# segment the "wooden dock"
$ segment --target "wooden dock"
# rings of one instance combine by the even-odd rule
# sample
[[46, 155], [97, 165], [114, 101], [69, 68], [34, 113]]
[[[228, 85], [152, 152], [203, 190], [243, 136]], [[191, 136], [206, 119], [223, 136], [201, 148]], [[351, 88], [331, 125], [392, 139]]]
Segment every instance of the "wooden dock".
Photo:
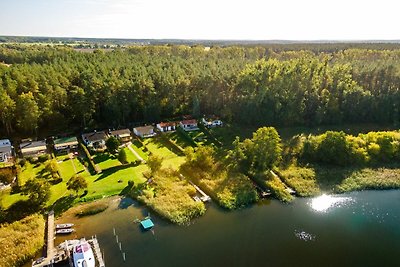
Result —
[[[204, 202], [208, 202], [211, 201], [211, 197], [210, 197], [196, 185], [191, 181], [185, 177], [181, 174], [179, 175], [182, 180], [186, 180], [195, 188], [197, 192], [201, 195], [199, 199]], [[197, 199], [194, 200], [197, 201]]]
[[98, 263], [98, 267], [105, 267], [105, 265], [102, 253], [101, 252], [99, 244], [96, 236], [94, 237], [93, 237], [89, 240], [88, 241], [91, 245], [92, 246], [95, 257], [96, 258]]
[[45, 258], [41, 262], [34, 265], [36, 267], [50, 266], [53, 262], [53, 257], [54, 257], [56, 253], [56, 249], [54, 247], [55, 230], [54, 217], [54, 211], [50, 211], [48, 214], [47, 224], [46, 241], [46, 253]]

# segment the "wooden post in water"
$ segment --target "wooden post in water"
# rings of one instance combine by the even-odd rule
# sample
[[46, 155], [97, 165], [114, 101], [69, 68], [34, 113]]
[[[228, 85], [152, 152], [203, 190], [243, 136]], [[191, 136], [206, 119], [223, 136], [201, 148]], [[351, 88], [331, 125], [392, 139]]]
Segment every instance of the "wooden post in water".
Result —
[[116, 235], [116, 241], [118, 244], [118, 235]]
[[113, 231], [114, 237], [116, 235], [116, 231], [114, 227], [113, 229]]
[[119, 246], [121, 252], [122, 250], [122, 245], [120, 241]]
[[123, 254], [122, 252], [124, 263], [126, 260], [126, 256], [124, 251]]

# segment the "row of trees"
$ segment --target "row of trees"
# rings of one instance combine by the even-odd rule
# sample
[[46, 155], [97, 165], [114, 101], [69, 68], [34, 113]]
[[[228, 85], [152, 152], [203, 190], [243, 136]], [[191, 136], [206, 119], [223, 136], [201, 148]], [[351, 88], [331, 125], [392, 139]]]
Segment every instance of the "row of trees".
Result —
[[351, 122], [399, 123], [400, 50], [375, 50], [351, 49], [322, 53], [310, 46], [310, 51], [289, 51], [285, 49], [260, 47], [214, 47], [208, 50], [201, 46], [145, 46], [107, 52], [98, 50], [93, 53], [81, 53], [70, 48], [35, 46], [13, 46], [1, 45], [0, 50], [0, 61], [10, 65], [0, 64], [0, 128], [3, 134], [18, 136], [40, 133], [46, 134], [73, 129], [77, 130], [87, 127], [112, 127], [141, 122], [156, 122], [163, 119], [181, 115], [210, 113], [219, 115], [229, 120], [258, 125], [312, 125]]
[[356, 136], [348, 135], [342, 132], [329, 131], [321, 135], [306, 137], [302, 142], [302, 151], [301, 156], [303, 160], [319, 163], [342, 166], [350, 166], [356, 164], [384, 164], [396, 162], [400, 160], [400, 132], [370, 132], [366, 134], [360, 134]]

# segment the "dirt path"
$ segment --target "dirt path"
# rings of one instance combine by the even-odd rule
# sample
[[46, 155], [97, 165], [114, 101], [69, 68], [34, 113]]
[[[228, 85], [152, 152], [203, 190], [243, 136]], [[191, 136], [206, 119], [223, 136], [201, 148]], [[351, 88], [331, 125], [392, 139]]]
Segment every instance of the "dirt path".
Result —
[[140, 160], [143, 162], [147, 162], [131, 147], [131, 143], [130, 141], [127, 145], [128, 149]]

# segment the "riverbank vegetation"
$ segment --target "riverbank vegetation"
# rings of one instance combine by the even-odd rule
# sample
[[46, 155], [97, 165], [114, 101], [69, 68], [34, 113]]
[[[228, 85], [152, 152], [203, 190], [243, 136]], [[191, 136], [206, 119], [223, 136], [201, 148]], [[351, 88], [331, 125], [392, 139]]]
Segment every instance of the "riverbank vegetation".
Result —
[[132, 188], [130, 194], [133, 197], [144, 203], [155, 211], [161, 216], [177, 224], [183, 224], [187, 223], [192, 219], [205, 213], [205, 207], [203, 202], [197, 202], [192, 197], [196, 195], [196, 191], [194, 187], [188, 183], [188, 181], [182, 178], [177, 171], [170, 169], [161, 169], [161, 163], [151, 171], [151, 177], [147, 183], [137, 184], [131, 183]]
[[35, 255], [42, 247], [44, 242], [44, 238], [45, 222], [42, 215], [36, 214], [27, 217], [19, 221], [9, 224], [0, 224], [0, 266], [20, 266]]
[[242, 207], [258, 201], [258, 196], [249, 178], [246, 176], [227, 167], [225, 163], [216, 161], [215, 150], [209, 146], [201, 146], [195, 151], [190, 147], [185, 150], [186, 158], [186, 162], [181, 167], [181, 172], [186, 176], [191, 179], [203, 189], [207, 193], [211, 195], [214, 199], [218, 201], [220, 205], [228, 209], [233, 209]]
[[108, 204], [107, 202], [103, 202], [99, 201], [97, 202], [91, 203], [87, 205], [81, 207], [75, 214], [78, 217], [82, 217], [86, 216], [93, 215], [100, 213], [104, 211], [108, 208]]

